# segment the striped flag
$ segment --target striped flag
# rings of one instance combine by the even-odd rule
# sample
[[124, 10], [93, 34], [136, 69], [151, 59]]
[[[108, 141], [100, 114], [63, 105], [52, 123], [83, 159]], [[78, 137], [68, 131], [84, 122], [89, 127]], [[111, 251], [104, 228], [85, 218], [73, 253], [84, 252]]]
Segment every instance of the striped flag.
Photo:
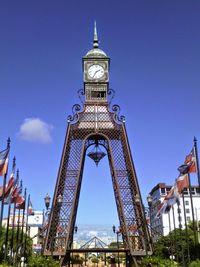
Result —
[[186, 174], [182, 174], [176, 179], [176, 183], [177, 187], [179, 193], [182, 193], [183, 189], [189, 187], [189, 178], [187, 172]]
[[27, 207], [27, 212], [29, 216], [31, 215], [35, 215], [34, 214], [33, 206], [31, 200], [29, 200], [28, 209]]
[[187, 155], [185, 159], [185, 164], [189, 167], [188, 172], [191, 173], [196, 173], [197, 171], [196, 157], [195, 153], [194, 148], [193, 148], [190, 153], [190, 154]]
[[25, 198], [23, 196], [19, 195], [15, 198], [15, 203], [17, 204], [16, 209], [25, 209]]
[[8, 162], [9, 148], [6, 149], [0, 152], [0, 176], [4, 176], [7, 172], [8, 166]]
[[158, 210], [156, 216], [157, 218], [162, 215], [160, 214], [168, 213], [173, 205], [177, 203], [179, 200], [179, 196], [180, 198], [177, 185], [175, 184], [170, 190], [165, 198], [164, 198], [163, 202], [159, 205]]
[[[14, 183], [14, 173], [11, 173], [10, 179], [9, 179], [8, 183], [5, 188], [5, 193], [4, 197], [7, 198], [8, 198], [8, 197], [11, 193]], [[0, 201], [2, 200], [3, 188], [3, 186], [1, 186], [0, 189]], [[6, 204], [6, 199], [5, 202]]]

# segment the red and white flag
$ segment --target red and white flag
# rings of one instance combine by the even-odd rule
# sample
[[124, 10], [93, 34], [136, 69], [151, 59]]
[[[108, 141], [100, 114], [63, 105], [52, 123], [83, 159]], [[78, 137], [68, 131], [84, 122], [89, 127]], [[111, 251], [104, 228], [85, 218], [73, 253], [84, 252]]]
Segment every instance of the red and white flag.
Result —
[[7, 172], [8, 166], [8, 162], [9, 148], [6, 149], [0, 152], [0, 176], [4, 176]]
[[29, 204], [27, 210], [28, 215], [34, 215], [34, 212], [31, 200], [29, 200]]
[[[8, 182], [6, 186], [5, 185], [5, 189], [4, 198], [7, 198], [10, 194], [12, 190], [14, 183], [15, 178], [14, 180], [14, 174], [12, 173]], [[0, 201], [2, 200], [3, 190], [3, 186], [1, 186], [0, 189]]]
[[185, 163], [189, 168], [188, 172], [191, 173], [196, 173], [197, 171], [196, 158], [194, 148], [193, 148], [190, 153], [190, 154], [187, 155], [185, 159]]
[[15, 203], [17, 204], [16, 209], [25, 209], [25, 198], [23, 196], [19, 195], [15, 198]]
[[176, 183], [177, 187], [179, 193], [182, 193], [183, 189], [189, 187], [189, 178], [187, 173], [182, 175], [181, 175], [176, 179]]

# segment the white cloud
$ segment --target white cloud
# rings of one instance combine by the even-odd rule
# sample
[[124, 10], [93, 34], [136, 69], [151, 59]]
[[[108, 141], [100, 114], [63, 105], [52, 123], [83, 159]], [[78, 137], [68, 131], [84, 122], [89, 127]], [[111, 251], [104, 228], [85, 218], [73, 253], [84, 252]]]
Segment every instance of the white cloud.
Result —
[[19, 133], [18, 134], [20, 138], [26, 141], [45, 144], [46, 143], [50, 143], [52, 140], [50, 133], [53, 128], [53, 126], [45, 122], [38, 118], [26, 118], [22, 124], [21, 124]]

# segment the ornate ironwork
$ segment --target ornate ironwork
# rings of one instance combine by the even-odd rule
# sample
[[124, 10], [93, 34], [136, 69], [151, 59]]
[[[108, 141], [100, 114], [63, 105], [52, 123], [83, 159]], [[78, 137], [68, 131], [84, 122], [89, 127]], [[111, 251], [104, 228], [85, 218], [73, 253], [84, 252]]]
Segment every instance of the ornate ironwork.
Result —
[[74, 115], [68, 115], [68, 119], [67, 117], [68, 122], [75, 123], [76, 123], [76, 122], [78, 119], [78, 113], [81, 109], [81, 106], [78, 104], [74, 104], [72, 108], [72, 114]]
[[110, 106], [115, 95], [115, 90], [111, 88], [108, 89], [108, 93], [107, 93], [109, 97], [110, 95], [110, 100], [108, 104]]
[[115, 121], [120, 123], [125, 122], [125, 116], [124, 115], [120, 115], [120, 113], [121, 109], [119, 105], [116, 104], [112, 106], [112, 112], [113, 110], [115, 114], [114, 119], [117, 120]]
[[[98, 104], [93, 103], [85, 105], [83, 112], [79, 104], [73, 105], [73, 116], [69, 116], [69, 122], [56, 184], [54, 196], [44, 248], [44, 255], [48, 255], [61, 256], [63, 259], [67, 257], [72, 245], [76, 217], [81, 186], [85, 159], [87, 148], [97, 143], [105, 147], [107, 153], [111, 171], [111, 175], [117, 206], [117, 210], [119, 215], [120, 227], [125, 249], [129, 251], [134, 260], [136, 256], [146, 255], [152, 250], [151, 247], [150, 237], [147, 225], [137, 178], [125, 128], [124, 117], [120, 115], [120, 108], [117, 104], [112, 107], [113, 112], [109, 111], [108, 104]], [[57, 201], [57, 197], [62, 195], [62, 204], [58, 208]], [[135, 201], [135, 196], [139, 196], [139, 201]]]
[[77, 91], [79, 99], [82, 105], [84, 105], [84, 100], [81, 98], [85, 95], [84, 90], [85, 89], [80, 89]]
[[87, 156], [90, 157], [95, 163], [97, 167], [99, 163], [102, 158], [106, 156], [106, 152], [105, 154], [100, 148], [100, 145], [98, 143], [98, 141], [97, 141], [94, 146], [93, 150], [88, 153]]

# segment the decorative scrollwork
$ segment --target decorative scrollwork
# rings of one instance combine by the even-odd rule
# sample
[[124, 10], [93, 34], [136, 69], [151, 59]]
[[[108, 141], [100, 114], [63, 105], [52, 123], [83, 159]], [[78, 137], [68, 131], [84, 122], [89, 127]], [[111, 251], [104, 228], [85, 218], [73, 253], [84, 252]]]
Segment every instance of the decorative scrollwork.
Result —
[[114, 113], [114, 118], [117, 123], [124, 123], [125, 121], [125, 116], [124, 115], [120, 115], [120, 110], [121, 110], [119, 105], [116, 104], [112, 106], [112, 110]]
[[70, 122], [74, 123], [78, 120], [78, 116], [77, 111], [78, 113], [81, 109], [81, 106], [78, 104], [74, 104], [72, 108], [72, 114], [74, 115], [69, 115], [67, 119], [69, 123]]
[[78, 98], [79, 96], [80, 101], [82, 104], [83, 106], [84, 102], [82, 98], [82, 96], [86, 95], [85, 94], [83, 89], [79, 89], [77, 92], [78, 94]]
[[110, 106], [113, 99], [115, 95], [115, 90], [111, 88], [109, 88], [108, 91], [108, 95], [110, 96], [110, 100], [108, 104], [110, 105], [108, 106]]

